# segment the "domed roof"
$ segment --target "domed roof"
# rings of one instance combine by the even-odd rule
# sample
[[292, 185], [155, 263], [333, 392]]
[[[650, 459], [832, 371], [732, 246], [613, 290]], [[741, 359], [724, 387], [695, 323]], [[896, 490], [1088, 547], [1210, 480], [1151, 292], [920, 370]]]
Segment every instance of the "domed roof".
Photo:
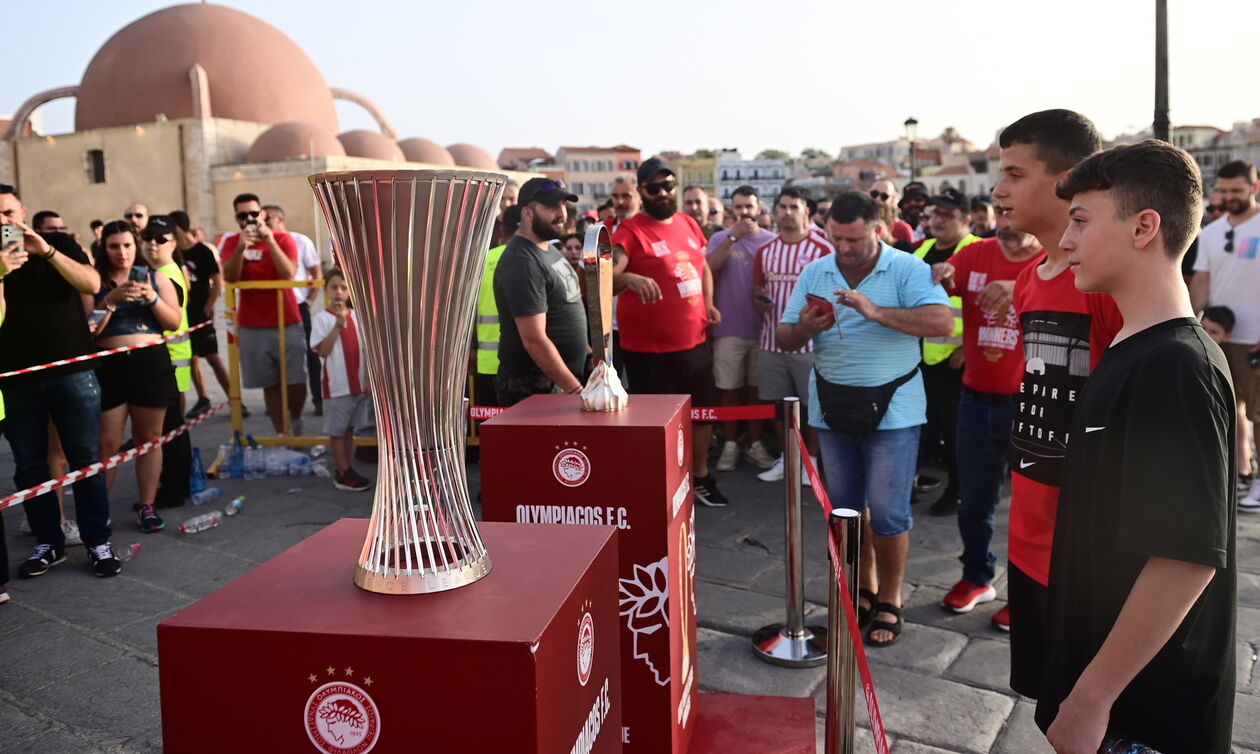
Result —
[[378, 132], [367, 130], [352, 130], [338, 135], [337, 138], [345, 149], [346, 155], [351, 156], [393, 161], [405, 161], [404, 153], [395, 142]]
[[198, 3], [170, 7], [140, 18], [119, 31], [102, 46], [84, 72], [77, 100], [74, 128], [78, 131], [151, 122], [159, 112], [174, 120], [195, 115], [188, 69], [198, 63], [207, 73], [212, 116], [268, 124], [290, 121], [304, 121], [331, 133], [337, 132], [337, 115], [327, 83], [307, 54], [282, 31], [251, 15], [227, 7]]
[[403, 152], [407, 161], [425, 163], [437, 165], [455, 165], [455, 161], [451, 154], [446, 148], [435, 142], [424, 138], [414, 137], [397, 142]]
[[449, 145], [447, 149], [458, 166], [484, 170], [499, 171], [500, 169], [497, 163], [491, 155], [481, 148], [474, 145], [461, 143]]
[[262, 133], [250, 147], [247, 158], [251, 162], [270, 162], [296, 158], [303, 158], [329, 156], [344, 156], [346, 151], [341, 142], [331, 133], [312, 124], [298, 121], [288, 121], [271, 127]]

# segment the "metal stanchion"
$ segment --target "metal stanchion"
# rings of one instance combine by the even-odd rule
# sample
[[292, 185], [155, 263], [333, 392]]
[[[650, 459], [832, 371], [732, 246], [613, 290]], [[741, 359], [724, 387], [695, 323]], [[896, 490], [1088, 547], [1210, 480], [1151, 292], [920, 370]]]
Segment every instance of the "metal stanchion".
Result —
[[850, 754], [854, 751], [855, 731], [854, 709], [857, 686], [857, 668], [853, 641], [860, 641], [861, 637], [851, 637], [834, 571], [840, 568], [854, 602], [852, 607], [856, 612], [857, 606], [861, 512], [850, 509], [837, 508], [832, 511], [828, 524], [843, 563], [832, 563], [833, 572], [829, 579], [828, 639], [824, 754]]
[[790, 667], [815, 667], [823, 664], [827, 658], [827, 630], [823, 626], [804, 626], [804, 560], [801, 518], [801, 457], [795, 430], [799, 426], [800, 404], [799, 398], [791, 397], [784, 400], [783, 452], [784, 456], [786, 553], [786, 623], [764, 626], [753, 634], [753, 649], [756, 656], [769, 663]]

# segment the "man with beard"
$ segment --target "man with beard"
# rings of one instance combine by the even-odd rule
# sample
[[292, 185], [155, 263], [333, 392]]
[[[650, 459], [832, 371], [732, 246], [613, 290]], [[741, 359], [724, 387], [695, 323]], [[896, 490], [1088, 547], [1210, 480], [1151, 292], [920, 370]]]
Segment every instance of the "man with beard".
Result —
[[[1039, 257], [1043, 249], [1035, 236], [1013, 230], [1004, 216], [997, 217], [996, 238], [978, 241], [955, 253], [948, 261], [933, 265], [934, 275], [962, 303], [965, 367], [957, 417], [955, 470], [958, 478], [958, 526], [963, 546], [963, 577], [944, 598], [942, 606], [955, 612], [969, 612], [977, 604], [995, 599], [996, 558], [991, 551], [995, 511], [1007, 470], [1013, 397], [1018, 393], [1024, 362], [1017, 313], [1011, 304], [1016, 276]], [[991, 619], [996, 629], [1009, 630], [1009, 607], [1004, 607]]]
[[985, 196], [978, 196], [972, 198], [971, 207], [971, 232], [981, 238], [994, 238], [997, 234], [996, 213], [991, 200]]
[[627, 175], [620, 175], [614, 179], [612, 189], [612, 205], [613, 215], [605, 223], [611, 233], [615, 233], [622, 223], [634, 216], [640, 211], [640, 198], [637, 190], [637, 181], [635, 176]]
[[[1254, 429], [1260, 431], [1260, 370], [1255, 368], [1249, 358], [1260, 351], [1260, 301], [1255, 292], [1260, 289], [1260, 206], [1257, 202], [1257, 193], [1260, 189], [1256, 166], [1244, 161], [1233, 161], [1218, 170], [1218, 190], [1226, 213], [1206, 226], [1201, 233], [1190, 291], [1193, 309], [1198, 313], [1209, 306], [1227, 306], [1235, 313], [1236, 324], [1222, 348], [1228, 360], [1238, 405], [1243, 408]], [[1249, 489], [1239, 501], [1239, 513], [1260, 513], [1260, 482], [1254, 478], [1249, 443], [1239, 443], [1239, 483], [1249, 483]]]
[[924, 184], [916, 181], [907, 184], [904, 188], [902, 197], [897, 205], [901, 214], [901, 219], [911, 227], [913, 232], [912, 241], [917, 243], [928, 236], [920, 226], [927, 204], [929, 196]]
[[830, 212], [832, 204], [832, 199], [824, 197], [813, 204], [811, 216], [811, 219], [816, 227], [825, 231], [827, 218]]
[[578, 201], [559, 180], [536, 178], [528, 180], [519, 190], [520, 224], [516, 234], [510, 239], [494, 273], [493, 289], [500, 320], [499, 368], [494, 382], [500, 405], [511, 406], [530, 395], [544, 393], [577, 393], [582, 387], [580, 379], [588, 347], [587, 326], [579, 279], [572, 266], [552, 242], [563, 237], [567, 211], [565, 203]]
[[[880, 207], [881, 216], [888, 228], [888, 232], [892, 240], [884, 239], [890, 245], [903, 250], [913, 250], [913, 235], [914, 231], [911, 225], [897, 217], [897, 207], [900, 195], [893, 182], [887, 179], [881, 179], [874, 182], [868, 192]], [[911, 244], [908, 248], [901, 244]]]
[[[643, 394], [690, 394], [693, 406], [714, 406], [717, 401], [712, 352], [706, 333], [707, 326], [721, 322], [721, 315], [713, 303], [713, 278], [705, 257], [706, 240], [695, 220], [684, 214], [676, 214], [676, 175], [662, 159], [653, 156], [638, 167], [638, 190], [645, 211], [625, 221], [614, 235], [614, 291], [623, 291], [618, 303], [618, 320], [631, 392]], [[713, 508], [727, 505], [708, 469], [708, 453], [712, 429], [709, 423], [693, 423], [693, 484], [697, 501]]]

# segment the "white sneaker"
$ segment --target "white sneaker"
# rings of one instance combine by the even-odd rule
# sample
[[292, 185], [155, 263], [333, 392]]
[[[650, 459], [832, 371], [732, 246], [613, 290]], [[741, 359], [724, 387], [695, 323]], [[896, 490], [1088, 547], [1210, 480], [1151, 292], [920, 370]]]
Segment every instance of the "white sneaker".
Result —
[[82, 544], [80, 533], [76, 522], [68, 519], [61, 523], [61, 528], [65, 537], [65, 546], [78, 545]]
[[1260, 513], [1260, 478], [1256, 478], [1253, 482], [1249, 494], [1245, 497], [1240, 499], [1238, 503], [1238, 511], [1241, 513]]
[[743, 457], [745, 461], [761, 469], [766, 470], [772, 468], [774, 464], [774, 459], [765, 448], [762, 442], [760, 440], [752, 442], [744, 452]]
[[[803, 466], [801, 475], [803, 487], [812, 487], [809, 475]], [[819, 459], [814, 456], [810, 456], [813, 462], [814, 468], [820, 471]]]
[[734, 470], [738, 462], [739, 450], [737, 443], [732, 441], [728, 441], [724, 443], [718, 462], [715, 470], [725, 472]]
[[782, 481], [784, 478], [784, 459], [780, 455], [774, 462], [772, 466], [767, 470], [757, 475], [758, 479], [768, 482]]

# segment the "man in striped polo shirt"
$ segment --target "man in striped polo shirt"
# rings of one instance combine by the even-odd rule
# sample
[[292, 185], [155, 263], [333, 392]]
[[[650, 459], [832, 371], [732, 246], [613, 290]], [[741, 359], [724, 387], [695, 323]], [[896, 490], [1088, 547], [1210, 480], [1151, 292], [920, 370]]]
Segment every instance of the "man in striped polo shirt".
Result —
[[[799, 276], [807, 265], [833, 251], [831, 244], [811, 231], [818, 228], [810, 220], [807, 199], [799, 189], [786, 186], [775, 199], [774, 210], [780, 234], [757, 251], [753, 275], [753, 296], [758, 308], [767, 319], [761, 330], [758, 360], [759, 379], [758, 396], [762, 401], [782, 401], [785, 397], [797, 396], [808, 407], [810, 373], [814, 365], [813, 344], [807, 341], [800, 349], [790, 350], [780, 347], [776, 338], [776, 326], [783, 314]], [[770, 482], [783, 480], [784, 475], [783, 456], [779, 455], [772, 468], [758, 475], [759, 479]], [[817, 431], [807, 426], [805, 430], [806, 442], [817, 466], [818, 457]], [[780, 437], [780, 447], [791, 438]], [[782, 426], [777, 422], [773, 425], [781, 434]], [[809, 485], [808, 478], [802, 478], [803, 483]]]
[[[879, 242], [880, 213], [878, 206], [867, 193], [847, 192], [835, 197], [826, 225], [835, 253], [810, 263], [800, 275], [775, 333], [780, 348], [797, 349], [812, 340], [816, 362], [809, 393], [809, 424], [818, 429], [828, 494], [834, 506], [869, 511], [870, 537], [865, 537], [859, 586], [865, 590], [863, 612], [870, 618], [869, 644], [882, 647], [894, 643], [902, 632], [901, 591], [913, 520], [910, 505], [920, 429], [926, 418], [926, 402], [920, 368], [920, 338], [945, 336], [953, 331], [953, 320], [945, 291], [933, 282], [931, 269], [924, 261]], [[819, 404], [820, 381], [826, 381], [828, 406]], [[874, 403], [883, 409], [882, 416], [866, 407]]]

